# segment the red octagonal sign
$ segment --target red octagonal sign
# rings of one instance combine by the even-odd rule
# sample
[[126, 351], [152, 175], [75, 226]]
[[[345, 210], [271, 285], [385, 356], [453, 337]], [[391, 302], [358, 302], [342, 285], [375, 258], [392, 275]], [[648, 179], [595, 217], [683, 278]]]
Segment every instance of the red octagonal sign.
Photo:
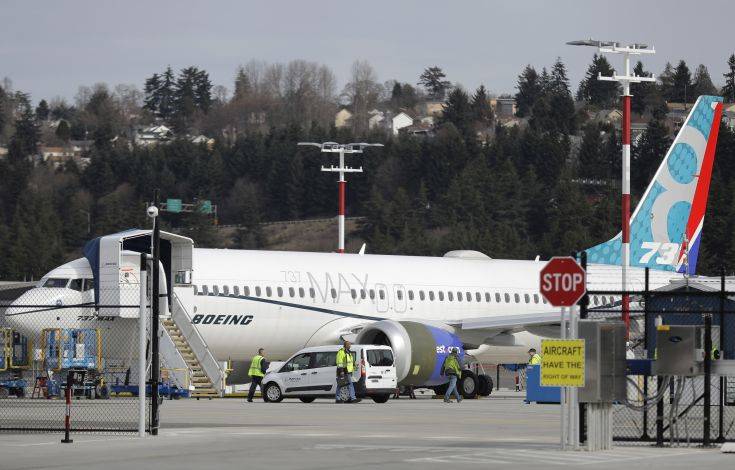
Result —
[[540, 270], [540, 291], [543, 296], [552, 306], [559, 307], [566, 307], [574, 305], [586, 294], [586, 273], [573, 257], [554, 257]]

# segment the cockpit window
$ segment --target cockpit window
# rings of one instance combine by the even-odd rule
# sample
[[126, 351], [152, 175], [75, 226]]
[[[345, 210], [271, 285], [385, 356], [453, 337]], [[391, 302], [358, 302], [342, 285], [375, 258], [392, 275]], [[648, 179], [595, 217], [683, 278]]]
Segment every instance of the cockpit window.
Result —
[[50, 278], [44, 283], [43, 287], [52, 288], [66, 288], [68, 281], [69, 283], [69, 279], [65, 278]]
[[72, 279], [69, 285], [69, 288], [78, 291], [82, 292], [83, 283], [83, 279]]
[[84, 281], [84, 285], [83, 290], [86, 291], [94, 289], [94, 279], [85, 279]]

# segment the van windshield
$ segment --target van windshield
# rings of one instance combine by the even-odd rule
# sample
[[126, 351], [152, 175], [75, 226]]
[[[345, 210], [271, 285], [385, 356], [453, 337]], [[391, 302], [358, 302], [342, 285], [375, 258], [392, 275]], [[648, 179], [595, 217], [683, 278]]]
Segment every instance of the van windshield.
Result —
[[65, 288], [70, 280], [67, 278], [50, 278], [46, 280], [46, 281], [43, 285], [43, 287], [50, 288]]
[[367, 350], [367, 360], [370, 365], [375, 366], [393, 366], [393, 355], [391, 350], [385, 349], [376, 349], [374, 350]]

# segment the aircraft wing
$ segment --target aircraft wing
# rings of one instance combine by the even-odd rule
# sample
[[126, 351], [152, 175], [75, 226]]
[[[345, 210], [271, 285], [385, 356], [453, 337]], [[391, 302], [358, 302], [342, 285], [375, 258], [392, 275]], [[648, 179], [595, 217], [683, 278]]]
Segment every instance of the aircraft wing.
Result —
[[545, 312], [484, 317], [478, 318], [464, 319], [458, 322], [451, 323], [452, 326], [459, 327], [463, 330], [488, 329], [501, 330], [525, 329], [528, 326], [532, 326], [551, 325], [560, 323], [561, 319], [560, 312]]

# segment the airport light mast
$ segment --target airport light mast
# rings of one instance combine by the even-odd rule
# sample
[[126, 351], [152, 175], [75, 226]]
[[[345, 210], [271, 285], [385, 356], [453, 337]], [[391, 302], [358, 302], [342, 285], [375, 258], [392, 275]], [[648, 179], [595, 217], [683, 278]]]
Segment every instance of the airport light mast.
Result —
[[650, 48], [645, 44], [636, 43], [624, 46], [614, 41], [601, 41], [588, 39], [568, 42], [567, 45], [596, 47], [601, 54], [623, 54], [624, 68], [624, 74], [608, 76], [599, 75], [597, 80], [619, 82], [623, 87], [622, 100], [622, 204], [621, 256], [622, 290], [622, 318], [626, 325], [626, 336], [629, 332], [630, 322], [630, 300], [627, 291], [627, 270], [630, 263], [630, 180], [631, 102], [630, 83], [652, 82], [656, 81], [655, 77], [641, 77], [631, 74], [630, 59], [631, 55], [654, 54], [656, 48]]
[[320, 148], [321, 152], [326, 153], [339, 153], [339, 166], [330, 165], [329, 167], [321, 166], [321, 172], [339, 172], [339, 201], [338, 224], [338, 253], [344, 253], [345, 241], [345, 194], [346, 186], [345, 173], [359, 173], [363, 172], [362, 166], [355, 168], [345, 166], [345, 154], [361, 154], [366, 147], [383, 147], [383, 144], [377, 143], [359, 143], [339, 144], [335, 142], [313, 143], [315, 142], [299, 142], [297, 146], [312, 146]]

